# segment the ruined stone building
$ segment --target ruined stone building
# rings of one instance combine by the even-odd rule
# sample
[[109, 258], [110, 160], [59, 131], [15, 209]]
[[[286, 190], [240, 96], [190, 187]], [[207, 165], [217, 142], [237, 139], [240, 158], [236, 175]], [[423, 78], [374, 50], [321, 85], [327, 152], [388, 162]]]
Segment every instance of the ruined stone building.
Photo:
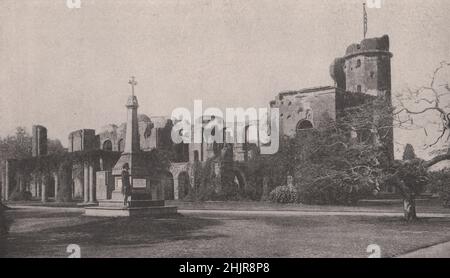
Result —
[[[46, 129], [41, 126], [33, 126], [33, 156], [30, 170], [20, 166], [23, 162], [11, 159], [3, 163], [2, 180], [2, 198], [7, 201], [15, 192], [25, 190], [31, 192], [32, 196], [46, 202], [49, 197], [58, 200], [76, 200], [87, 203], [94, 203], [99, 199], [108, 199], [115, 185], [111, 177], [111, 171], [124, 147], [126, 124], [110, 124], [100, 130], [84, 129], [71, 132], [68, 137], [68, 152], [63, 159], [46, 156]], [[385, 97], [390, 105], [391, 83], [391, 62], [392, 54], [389, 50], [389, 36], [385, 36], [378, 38], [370, 38], [349, 46], [343, 56], [332, 62], [330, 72], [334, 85], [329, 85], [279, 93], [270, 103], [270, 107], [279, 108], [280, 114], [280, 136], [294, 136], [298, 131], [319, 127], [337, 119], [339, 112], [347, 106], [349, 97], [355, 94], [371, 97]], [[220, 177], [223, 171], [230, 171], [238, 187], [246, 187], [248, 178], [245, 165], [247, 161], [258, 154], [259, 142], [246, 142], [242, 143], [228, 142], [221, 144], [211, 143], [173, 144], [170, 135], [174, 121], [167, 117], [153, 117], [141, 114], [138, 117], [140, 147], [145, 153], [154, 149], [173, 149], [175, 154], [169, 170], [153, 177], [152, 183], [157, 189], [156, 194], [165, 199], [183, 199], [195, 185], [194, 164], [201, 163], [211, 168], [211, 176]], [[393, 137], [391, 129], [386, 143], [389, 150], [387, 154], [393, 160]], [[41, 164], [49, 166], [41, 170], [45, 175], [35, 175], [35, 168]], [[204, 118], [202, 123], [206, 124], [212, 119]], [[227, 167], [223, 167], [225, 162], [229, 162]]]

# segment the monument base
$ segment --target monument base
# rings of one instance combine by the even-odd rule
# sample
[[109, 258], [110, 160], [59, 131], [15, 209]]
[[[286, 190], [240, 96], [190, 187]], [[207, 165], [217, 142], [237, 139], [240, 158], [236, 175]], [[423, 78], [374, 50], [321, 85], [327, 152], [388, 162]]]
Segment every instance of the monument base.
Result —
[[177, 207], [173, 206], [163, 206], [141, 207], [115, 207], [113, 206], [109, 207], [105, 206], [101, 207], [100, 206], [96, 207], [89, 207], [85, 209], [84, 215], [88, 216], [107, 217], [136, 217], [141, 216], [154, 217], [174, 215], [177, 214]]
[[164, 216], [177, 214], [177, 207], [173, 206], [165, 206], [165, 200], [151, 200], [149, 194], [140, 194], [132, 193], [128, 202], [128, 206], [124, 206], [123, 202], [123, 198], [119, 192], [115, 192], [116, 194], [113, 193], [113, 197], [117, 197], [110, 200], [100, 200], [98, 206], [92, 207], [86, 207], [84, 214], [88, 216], [118, 217], [145, 216], [157, 217], [158, 216]]

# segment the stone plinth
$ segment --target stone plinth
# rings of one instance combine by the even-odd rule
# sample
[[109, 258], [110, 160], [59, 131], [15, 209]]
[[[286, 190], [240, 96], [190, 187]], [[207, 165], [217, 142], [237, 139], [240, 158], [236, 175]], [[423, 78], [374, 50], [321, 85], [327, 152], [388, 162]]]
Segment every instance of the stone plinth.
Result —
[[147, 194], [139, 193], [131, 193], [130, 199], [128, 207], [123, 206], [123, 199], [116, 198], [109, 200], [103, 200], [99, 201], [99, 205], [95, 207], [89, 207], [85, 208], [85, 215], [92, 216], [117, 217], [144, 216], [165, 216], [170, 215], [177, 214], [177, 207], [171, 206], [165, 206], [165, 200], [150, 200], [151, 196]]
[[85, 209], [85, 215], [90, 216], [113, 217], [134, 217], [143, 216], [152, 217], [165, 216], [177, 214], [177, 207], [173, 206], [165, 206], [143, 207], [128, 208], [112, 207], [102, 207], [89, 207]]

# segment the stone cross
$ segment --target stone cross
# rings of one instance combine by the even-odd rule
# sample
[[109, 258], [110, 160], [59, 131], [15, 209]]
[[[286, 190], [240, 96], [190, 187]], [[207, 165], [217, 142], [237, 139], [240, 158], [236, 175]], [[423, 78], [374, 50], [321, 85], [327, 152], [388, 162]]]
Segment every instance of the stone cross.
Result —
[[136, 80], [135, 81], [135, 76], [131, 76], [131, 78], [128, 83], [129, 84], [132, 86], [132, 96], [134, 96], [134, 87], [138, 84]]

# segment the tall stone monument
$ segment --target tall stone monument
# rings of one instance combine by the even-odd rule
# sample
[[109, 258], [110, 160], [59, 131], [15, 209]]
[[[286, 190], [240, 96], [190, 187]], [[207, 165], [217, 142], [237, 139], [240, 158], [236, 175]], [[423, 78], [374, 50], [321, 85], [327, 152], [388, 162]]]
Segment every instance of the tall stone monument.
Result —
[[[165, 201], [162, 199], [158, 199], [155, 186], [151, 184], [151, 174], [145, 153], [140, 149], [138, 119], [138, 100], [134, 93], [134, 88], [137, 84], [133, 76], [129, 82], [132, 87], [132, 93], [129, 97], [126, 105], [127, 111], [127, 121], [125, 143], [123, 152], [113, 168], [112, 173], [115, 185], [111, 200], [99, 200], [99, 207], [89, 207], [85, 209], [85, 215], [102, 216], [123, 216], [146, 215], [164, 215], [177, 213], [177, 208], [173, 207], [165, 206]], [[122, 171], [125, 164], [129, 165], [130, 184], [132, 189], [129, 199], [128, 206], [124, 206], [124, 195], [122, 192]]]
[[130, 202], [133, 202], [133, 196], [138, 194], [148, 200], [152, 200], [150, 180], [150, 173], [145, 160], [144, 154], [140, 149], [139, 132], [137, 112], [138, 106], [138, 102], [137, 98], [134, 94], [134, 88], [137, 84], [133, 76], [129, 83], [132, 87], [132, 94], [128, 99], [126, 106], [127, 110], [127, 123], [124, 150], [120, 158], [113, 168], [112, 174], [114, 179], [115, 189], [113, 193], [113, 199], [123, 200], [122, 187], [122, 181], [121, 174], [124, 166], [127, 162], [129, 166], [130, 181], [133, 191]]

